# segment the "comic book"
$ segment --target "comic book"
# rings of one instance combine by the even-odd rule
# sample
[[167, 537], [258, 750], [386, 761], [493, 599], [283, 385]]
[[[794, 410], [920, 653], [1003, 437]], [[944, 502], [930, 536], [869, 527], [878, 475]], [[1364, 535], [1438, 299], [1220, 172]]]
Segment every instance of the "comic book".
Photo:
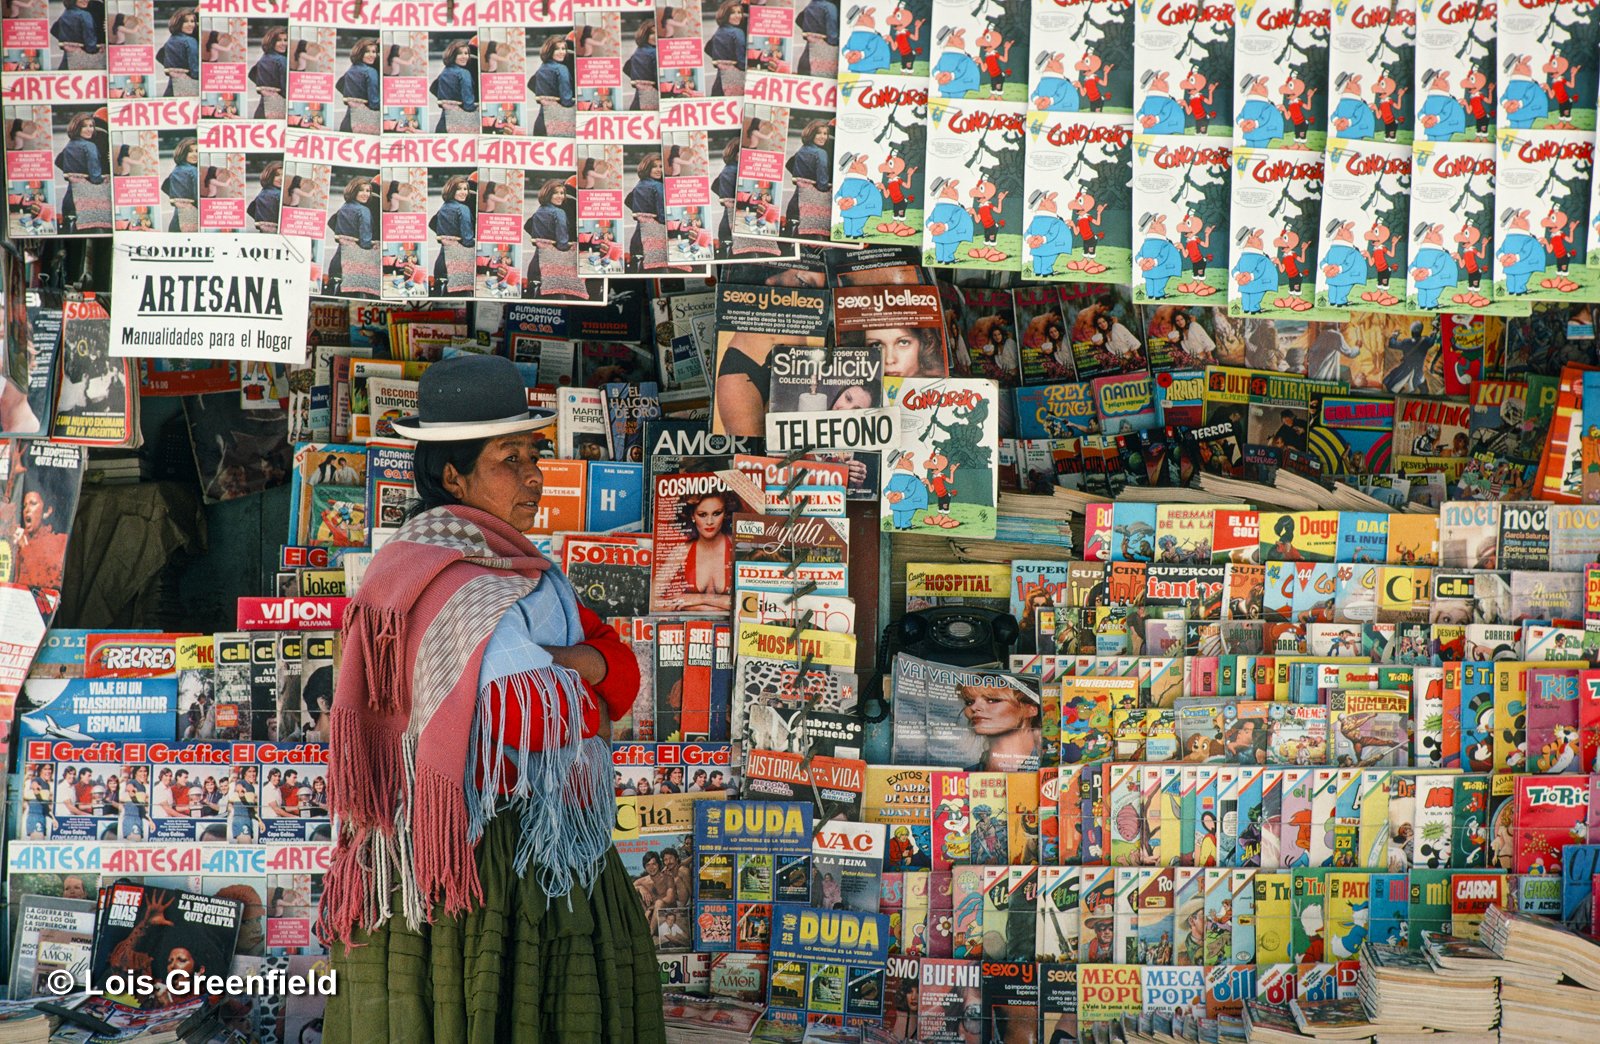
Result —
[[1517, 315], [1525, 305], [1496, 293], [1491, 279], [1486, 287], [1483, 277], [1493, 264], [1485, 252], [1502, 253], [1493, 212], [1484, 190], [1486, 186], [1497, 186], [1495, 147], [1487, 142], [1418, 142], [1413, 151], [1413, 185], [1407, 283], [1407, 310], [1420, 312], [1447, 311]]
[[[1018, 270], [1022, 264], [1024, 184], [1021, 163], [1026, 133], [1026, 109], [1022, 102], [965, 100], [952, 81], [938, 85], [928, 104], [928, 135], [927, 208], [923, 233], [923, 264], [951, 267]], [[940, 31], [945, 37], [941, 59], [960, 58], [977, 67], [957, 45], [963, 40], [962, 28], [946, 25]], [[1013, 39], [1002, 44], [994, 23], [981, 32], [975, 44], [990, 58], [998, 46], [1009, 52]], [[936, 3], [935, 22], [939, 21], [939, 7], [954, 8], [957, 15], [966, 15], [965, 4]]]
[[1595, 78], [1582, 76], [1582, 58], [1600, 48], [1600, 27], [1585, 19], [1563, 20], [1548, 18], [1530, 9], [1503, 12], [1496, 26], [1501, 68], [1498, 85], [1497, 130], [1502, 139], [1512, 132], [1539, 130], [1592, 131], [1595, 121]]
[[[1594, 152], [1593, 134], [1572, 130], [1542, 129], [1506, 129], [1499, 132], [1496, 202], [1500, 220], [1495, 224], [1494, 285], [1496, 299], [1571, 301], [1591, 292], [1600, 276], [1586, 260], [1593, 231], [1589, 192], [1584, 191]], [[1546, 82], [1556, 94], [1562, 94], [1565, 72], [1547, 72]], [[1562, 64], [1568, 60], [1558, 54], [1549, 61]], [[1600, 46], [1592, 29], [1587, 35]]]
[[[1235, 144], [1249, 149], [1299, 147], [1321, 152], [1326, 140], [1328, 27], [1330, 15], [1327, 3], [1298, 4], [1247, 3], [1238, 11], [1234, 42], [1234, 87], [1232, 116]], [[1283, 73], [1282, 83], [1260, 71], [1269, 69]]]
[[837, 20], [824, 31], [816, 9], [795, 10], [788, 2], [752, 6], [747, 28], [751, 52], [744, 92], [738, 190], [746, 208], [741, 231], [750, 236], [772, 240], [828, 242], [831, 230], [837, 96], [838, 36]]
[[[926, 114], [928, 102], [926, 5], [889, 3], [862, 4], [845, 45], [849, 72], [840, 76], [832, 201], [832, 233], [840, 239], [895, 244], [921, 242], [926, 208]], [[922, 75], [904, 75], [907, 62], [924, 70]], [[892, 58], [890, 49], [907, 48]]]
[[883, 530], [950, 531], [962, 526], [964, 535], [979, 537], [994, 535], [997, 471], [989, 447], [996, 444], [998, 420], [991, 405], [997, 401], [994, 383], [986, 380], [950, 378], [906, 378], [897, 399], [901, 417], [901, 449], [890, 453], [884, 469]]
[[1161, 4], [1139, 9], [1134, 26], [1134, 117], [1138, 133], [1149, 135], [1186, 135], [1232, 138], [1235, 11], [1222, 8]]
[[[1134, 216], [1129, 186], [1133, 125], [1128, 116], [1053, 107], [1027, 112], [1027, 165], [1023, 186], [1026, 202], [1023, 233], [1024, 270], [1034, 278], [1076, 282], [1122, 282], [1131, 278], [1132, 245], [1128, 235]], [[1091, 47], [1077, 63], [1096, 67], [1080, 69], [1081, 82], [1101, 85], [1108, 67]], [[1078, 92], [1075, 82], [1057, 75], [1039, 78], [1057, 85], [1055, 92]], [[1064, 55], [1049, 50], [1043, 53], [1046, 72], [1060, 72]], [[1054, 19], [1072, 18], [1072, 14], [1038, 11], [1035, 18]]]
[[[1343, 319], [1344, 309], [1317, 306], [1315, 288], [1320, 236], [1324, 167], [1322, 158], [1298, 149], [1234, 147], [1230, 220], [1233, 226], [1232, 267], [1229, 272], [1227, 305], [1231, 316], [1274, 317], [1300, 315], [1308, 319]], [[1287, 86], [1301, 83], [1291, 71]], [[1291, 112], [1304, 109], [1298, 102], [1290, 102]]]
[[1334, 96], [1328, 99], [1329, 137], [1407, 145], [1412, 142], [1414, 97], [1412, 89], [1417, 5], [1411, 0], [1398, 0], [1394, 3], [1360, 3], [1334, 6], [1330, 29], [1328, 84]]
[[[1132, 150], [1136, 253], [1133, 258], [1135, 303], [1144, 304], [1171, 299], [1173, 303], [1197, 305], [1218, 303], [1208, 299], [1223, 291], [1230, 269], [1231, 226], [1230, 221], [1231, 150], [1224, 146], [1200, 144], [1181, 134], [1159, 134], [1149, 128], [1135, 134]], [[1195, 70], [1190, 75], [1204, 78]]]

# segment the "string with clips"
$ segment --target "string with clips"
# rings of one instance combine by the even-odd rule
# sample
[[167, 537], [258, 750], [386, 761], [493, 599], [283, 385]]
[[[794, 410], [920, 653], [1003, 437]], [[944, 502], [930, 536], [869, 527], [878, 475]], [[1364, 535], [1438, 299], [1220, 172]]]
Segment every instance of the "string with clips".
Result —
[[[823, 809], [823, 797], [810, 771], [817, 747], [809, 732], [809, 719], [816, 697], [806, 692], [806, 679], [815, 665], [815, 657], [800, 644], [801, 631], [810, 629], [816, 612], [809, 608], [793, 617], [791, 637], [795, 652], [801, 709], [795, 723], [795, 731], [805, 736], [805, 749], [800, 762], [800, 770], [808, 776], [815, 808]], [[781, 459], [781, 467], [790, 468], [791, 472], [780, 493], [780, 497], [791, 497], [802, 482], [805, 474], [796, 464], [819, 447], [799, 447], [792, 450]], [[784, 605], [792, 611], [799, 600], [817, 591], [819, 586], [814, 577], [791, 590]], [[792, 579], [801, 564], [797, 542], [789, 541], [789, 560], [782, 574], [785, 579]], [[793, 526], [804, 512], [807, 502], [804, 497], [795, 497], [786, 514], [786, 525]], [[814, 822], [813, 836], [819, 836], [827, 820], [819, 815]], [[824, 347], [824, 366], [832, 360], [835, 346], [831, 342]]]

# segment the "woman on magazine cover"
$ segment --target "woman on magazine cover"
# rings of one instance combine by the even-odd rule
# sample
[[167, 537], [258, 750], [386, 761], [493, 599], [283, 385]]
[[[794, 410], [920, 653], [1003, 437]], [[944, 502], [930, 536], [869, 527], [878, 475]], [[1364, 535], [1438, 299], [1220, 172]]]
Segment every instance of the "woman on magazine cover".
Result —
[[575, 106], [573, 73], [568, 63], [571, 57], [571, 46], [566, 34], [552, 34], [546, 38], [539, 51], [542, 64], [528, 81], [528, 88], [539, 104], [539, 114], [535, 121], [533, 133], [539, 136], [570, 138], [575, 137]]
[[162, 184], [161, 189], [172, 209], [167, 228], [167, 232], [199, 232], [198, 200], [199, 196], [198, 143], [196, 138], [186, 138], [179, 142], [173, 153], [174, 167]]
[[673, 582], [674, 587], [683, 593], [671, 600], [671, 611], [702, 611], [725, 612], [731, 608], [731, 573], [734, 551], [730, 497], [717, 493], [710, 493], [702, 497], [690, 498], [685, 504], [688, 527], [682, 564]]
[[478, 106], [476, 81], [469, 67], [473, 56], [470, 40], [454, 40], [445, 50], [443, 57], [443, 69], [430, 86], [430, 92], [439, 102], [440, 116], [435, 129], [435, 133], [478, 133], [478, 120], [476, 114]]
[[438, 252], [433, 271], [435, 296], [469, 296], [473, 292], [476, 263], [475, 240], [475, 217], [472, 206], [472, 188], [467, 176], [455, 175], [447, 180], [442, 190], [440, 207], [428, 224], [435, 234]]
[[588, 299], [587, 283], [577, 275], [577, 252], [571, 237], [569, 220], [566, 208], [569, 187], [563, 180], [549, 180], [541, 187], [538, 194], [538, 207], [523, 225], [532, 245], [525, 275], [524, 287], [529, 297], [565, 296], [581, 299]]
[[106, 149], [108, 142], [97, 113], [81, 112], [71, 117], [66, 130], [67, 143], [55, 157], [55, 165], [67, 180], [67, 190], [62, 199], [62, 230], [64, 234], [112, 230], [111, 184], [106, 172]]
[[278, 232], [280, 212], [282, 163], [273, 160], [263, 168], [258, 177], [261, 188], [258, 194], [247, 206], [247, 214], [254, 222], [256, 231], [266, 233]]
[[1005, 678], [993, 677], [983, 684], [961, 685], [958, 694], [963, 707], [962, 715], [983, 743], [982, 757], [968, 771], [1032, 771], [1038, 769], [1042, 740], [1040, 696], [1021, 684], [1007, 684]]
[[864, 330], [861, 335], [863, 344], [869, 349], [878, 349], [884, 364], [884, 376], [923, 377], [946, 376], [948, 372], [941, 331], [936, 328], [919, 328], [896, 327]]
[[59, 43], [62, 53], [59, 70], [89, 70], [106, 68], [106, 59], [102, 53], [100, 27], [90, 9], [90, 0], [66, 0], [64, 11], [50, 27], [50, 35]]
[[168, 83], [164, 97], [194, 97], [199, 95], [199, 61], [198, 16], [195, 8], [186, 7], [176, 11], [168, 21], [169, 38], [157, 54], [157, 60], [168, 75]]
[[378, 296], [380, 286], [380, 265], [379, 250], [376, 240], [376, 222], [372, 202], [375, 186], [371, 178], [357, 177], [347, 183], [343, 195], [345, 202], [327, 220], [327, 227], [335, 236], [339, 247], [327, 267], [329, 288], [342, 294]]
[[770, 355], [776, 338], [770, 335], [734, 333], [720, 350], [714, 395], [714, 408], [725, 432], [734, 436], [758, 436], [765, 432], [765, 419], [770, 393], [771, 371]]
[[629, 247], [629, 271], [652, 271], [666, 267], [668, 260], [668, 247], [665, 222], [665, 195], [662, 158], [658, 150], [642, 158], [636, 168], [637, 182], [625, 199], [625, 205], [632, 215], [635, 225], [634, 233]]
[[623, 73], [632, 83], [635, 91], [633, 99], [628, 108], [633, 111], [656, 111], [659, 106], [657, 75], [658, 54], [656, 42], [657, 34], [656, 26], [653, 20], [641, 23], [635, 33], [635, 51], [624, 64]]
[[418, 496], [408, 521], [374, 558], [346, 618], [344, 657], [335, 695], [328, 790], [340, 831], [316, 926], [346, 987], [327, 1004], [324, 1027], [328, 1042], [402, 1039], [432, 1025], [436, 1039], [478, 1043], [548, 1040], [664, 1041], [660, 974], [643, 909], [610, 839], [616, 812], [607, 723], [630, 710], [640, 683], [636, 659], [613, 631], [578, 603], [565, 576], [522, 535], [537, 519], [543, 487], [534, 431], [549, 415], [528, 409], [517, 369], [503, 356], [463, 356], [431, 366], [418, 386], [418, 415], [395, 422], [397, 432], [420, 441], [415, 468]]
[[797, 71], [800, 75], [831, 79], [836, 78], [838, 61], [838, 37], [839, 15], [837, 4], [830, 0], [813, 0], [795, 17], [795, 28], [804, 36], [805, 46], [797, 64]]
[[748, 9], [744, 0], [723, 0], [716, 14], [717, 29], [704, 45], [705, 57], [711, 61], [717, 71], [711, 95], [721, 97], [739, 97], [743, 95], [745, 64], [747, 58], [745, 25]]
[[378, 38], [364, 38], [357, 41], [350, 50], [350, 66], [337, 82], [336, 89], [343, 99], [347, 110], [339, 129], [345, 132], [374, 135], [380, 133], [382, 128], [382, 115], [379, 88], [380, 81], [377, 66], [379, 43]]
[[832, 161], [828, 145], [834, 121], [821, 119], [810, 120], [801, 134], [801, 145], [786, 162], [785, 167], [792, 177], [795, 189], [786, 217], [785, 224], [790, 235], [820, 236], [825, 238], [829, 235], [832, 205], [831, 192], [831, 175]]
[[264, 33], [261, 43], [262, 55], [248, 72], [249, 79], [256, 86], [259, 98], [254, 114], [255, 119], [283, 120], [286, 116], [287, 45], [287, 31], [282, 25], [274, 25]]

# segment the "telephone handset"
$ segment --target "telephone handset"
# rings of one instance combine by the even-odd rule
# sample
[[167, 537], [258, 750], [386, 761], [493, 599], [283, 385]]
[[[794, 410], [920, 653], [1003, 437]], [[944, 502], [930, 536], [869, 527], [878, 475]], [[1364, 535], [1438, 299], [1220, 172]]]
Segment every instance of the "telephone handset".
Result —
[[1005, 669], [1010, 650], [1021, 632], [1013, 615], [970, 606], [952, 605], [906, 613], [885, 628], [879, 645], [876, 674], [870, 691], [863, 701], [867, 720], [877, 722], [887, 717], [890, 708], [882, 696], [883, 681], [891, 667], [895, 652], [907, 652], [920, 658], [959, 667], [997, 666]]

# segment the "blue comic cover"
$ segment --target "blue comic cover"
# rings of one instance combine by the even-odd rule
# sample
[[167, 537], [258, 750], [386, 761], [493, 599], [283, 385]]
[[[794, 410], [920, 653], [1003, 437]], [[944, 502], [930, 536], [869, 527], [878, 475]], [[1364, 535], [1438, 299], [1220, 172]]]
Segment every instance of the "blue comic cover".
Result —
[[837, 910], [820, 910], [791, 904], [775, 907], [769, 980], [768, 1017], [776, 1022], [799, 1026], [814, 1023], [851, 1026], [876, 1024], [882, 1021], [884, 976], [888, 957], [888, 917], [882, 914]]
[[696, 853], [694, 939], [697, 952], [764, 952], [770, 941], [774, 903], [809, 902], [813, 815], [809, 802], [696, 802], [694, 812], [694, 849]]

